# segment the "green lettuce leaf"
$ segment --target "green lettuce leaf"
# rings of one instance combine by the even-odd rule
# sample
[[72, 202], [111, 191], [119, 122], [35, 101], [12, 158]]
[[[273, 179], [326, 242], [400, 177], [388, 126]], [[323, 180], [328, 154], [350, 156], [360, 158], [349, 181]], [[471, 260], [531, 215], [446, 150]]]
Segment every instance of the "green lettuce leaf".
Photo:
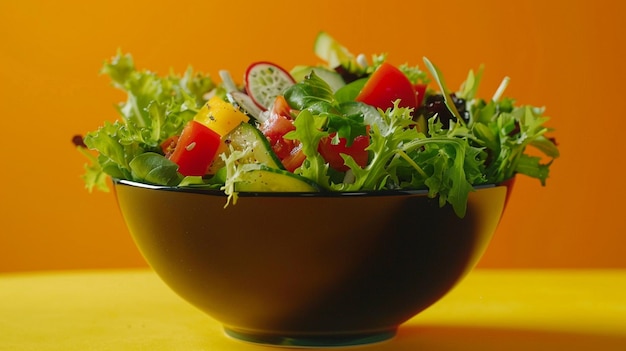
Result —
[[[291, 109], [300, 111], [294, 121], [295, 130], [288, 133], [285, 138], [295, 140], [305, 156], [304, 163], [294, 172], [315, 182], [323, 189], [331, 191], [366, 191], [388, 189], [424, 189], [443, 206], [451, 205], [458, 216], [464, 216], [467, 210], [467, 198], [477, 184], [497, 184], [520, 174], [535, 178], [545, 185], [553, 161], [560, 156], [556, 142], [547, 135], [552, 130], [545, 126], [550, 119], [544, 115], [544, 109], [528, 105], [518, 106], [514, 100], [503, 95], [510, 79], [506, 76], [490, 100], [478, 99], [477, 94], [484, 67], [475, 72], [471, 70], [457, 92], [450, 90], [440, 70], [425, 57], [423, 61], [444, 98], [444, 104], [454, 117], [445, 129], [436, 114], [428, 119], [422, 107], [416, 111], [399, 107], [399, 100], [386, 112], [355, 100], [371, 73], [387, 59], [385, 54], [373, 56], [371, 64], [363, 57], [350, 55], [348, 60], [343, 60], [338, 68], [352, 75], [354, 80], [335, 91], [314, 70], [303, 79], [286, 90], [284, 95]], [[100, 128], [85, 135], [84, 142], [87, 148], [77, 147], [89, 159], [83, 178], [88, 189], [107, 190], [107, 176], [156, 184], [219, 188], [228, 195], [228, 202], [237, 202], [234, 184], [241, 173], [260, 166], [239, 161], [251, 150], [231, 151], [224, 159], [226, 165], [219, 174], [210, 179], [199, 177], [183, 177], [178, 173], [176, 165], [166, 158], [160, 148], [164, 140], [179, 133], [204, 102], [208, 92], [224, 94], [223, 87], [215, 85], [210, 77], [189, 68], [181, 77], [172, 73], [162, 77], [150, 71], [137, 69], [130, 55], [119, 53], [103, 65], [101, 72], [110, 77], [112, 85], [126, 93], [126, 99], [117, 106], [119, 120], [104, 123]], [[342, 155], [350, 171], [342, 172], [331, 169], [317, 150], [321, 139], [331, 136], [333, 144], [345, 137], [349, 146], [358, 135], [369, 135], [369, 164], [362, 168], [349, 155]], [[428, 83], [429, 79], [419, 68], [405, 64], [398, 67], [413, 84]], [[465, 102], [457, 110], [453, 96]], [[437, 93], [430, 86], [426, 95]], [[337, 49], [348, 50], [337, 44]], [[529, 148], [535, 149], [536, 153], [530, 153]], [[425, 127], [421, 119], [428, 120]]]
[[[184, 75], [180, 76], [172, 74], [162, 77], [151, 71], [136, 69], [131, 55], [119, 53], [109, 61], [104, 63], [101, 73], [108, 75], [111, 79], [112, 85], [126, 93], [126, 100], [116, 107], [120, 118], [113, 122], [105, 122], [103, 126], [85, 135], [84, 143], [91, 151], [97, 153], [96, 159], [90, 158], [91, 164], [86, 165], [84, 178], [88, 189], [102, 189], [106, 187], [105, 176], [160, 184], [177, 178], [172, 173], [172, 167], [163, 167], [165, 162], [143, 162], [157, 160], [153, 154], [163, 154], [159, 146], [166, 139], [181, 132], [186, 123], [193, 118], [200, 106], [205, 102], [204, 95], [217, 87], [209, 76], [188, 68]], [[157, 167], [151, 171], [145, 169], [144, 164]], [[150, 152], [150, 157], [142, 155]], [[135, 162], [133, 167], [130, 162]]]

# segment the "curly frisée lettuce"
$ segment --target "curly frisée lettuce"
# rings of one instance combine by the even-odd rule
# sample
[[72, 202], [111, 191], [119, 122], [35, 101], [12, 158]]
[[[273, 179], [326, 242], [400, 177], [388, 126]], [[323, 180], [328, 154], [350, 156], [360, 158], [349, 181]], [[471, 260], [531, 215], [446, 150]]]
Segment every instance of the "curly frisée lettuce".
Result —
[[147, 70], [137, 70], [131, 55], [119, 53], [108, 62], [105, 62], [101, 72], [111, 78], [113, 86], [125, 92], [128, 100], [117, 105], [117, 111], [121, 118], [113, 122], [105, 122], [102, 127], [85, 135], [83, 140], [86, 147], [97, 152], [96, 158], [82, 150], [93, 162], [86, 166], [83, 178], [88, 189], [107, 190], [106, 176], [116, 178], [168, 185], [178, 185], [183, 177], [177, 173], [177, 165], [163, 156], [160, 145], [167, 138], [180, 133], [186, 123], [194, 117], [200, 105], [204, 102], [203, 95], [217, 87], [209, 76], [194, 72], [191, 67], [181, 76], [173, 74], [163, 77]]
[[[552, 161], [560, 155], [556, 143], [547, 135], [550, 131], [543, 108], [526, 105], [520, 106], [504, 95], [510, 78], [506, 78], [490, 99], [476, 97], [483, 71], [482, 67], [476, 72], [471, 70], [457, 91], [450, 90], [438, 68], [425, 57], [423, 62], [428, 71], [405, 64], [390, 68], [385, 54], [373, 55], [370, 64], [364, 55], [355, 56], [325, 33], [315, 51], [324, 62], [316, 66], [297, 66], [297, 79], [286, 76], [289, 81], [271, 106], [246, 110], [250, 100], [247, 91], [263, 92], [264, 86], [235, 85], [232, 80], [215, 83], [210, 76], [189, 68], [181, 75], [171, 74], [160, 76], [147, 70], [138, 70], [129, 54], [119, 53], [104, 64], [102, 72], [111, 78], [113, 86], [125, 92], [128, 98], [117, 106], [118, 119], [86, 134], [78, 149], [89, 158], [83, 178], [88, 189], [107, 190], [107, 177], [154, 184], [183, 187], [191, 186], [220, 189], [229, 196], [226, 204], [237, 202], [238, 182], [247, 181], [246, 189], [255, 189], [250, 172], [263, 172], [263, 182], [284, 180], [288, 184], [303, 184], [302, 188], [333, 192], [423, 189], [442, 206], [451, 205], [458, 216], [465, 216], [468, 195], [477, 185], [501, 183], [519, 174], [535, 178], [545, 185]], [[222, 117], [212, 115], [210, 98], [216, 96], [230, 104], [230, 108], [220, 107], [229, 115], [242, 113], [248, 116], [240, 122], [257, 129], [255, 133], [236, 133], [210, 134], [222, 140], [205, 175], [181, 174], [180, 160], [171, 157], [171, 148], [182, 147], [191, 150], [204, 140], [198, 139], [187, 145], [179, 145], [186, 126], [204, 112], [208, 129]], [[261, 139], [248, 142], [233, 140], [238, 134]], [[289, 72], [271, 63], [263, 62], [266, 68]], [[393, 97], [395, 87], [405, 90], [398, 95], [413, 101]], [[370, 101], [392, 100], [381, 107]], [[230, 77], [226, 71], [220, 71], [221, 78]], [[264, 185], [265, 189], [286, 188]], [[333, 43], [327, 47], [318, 47], [324, 43]]]

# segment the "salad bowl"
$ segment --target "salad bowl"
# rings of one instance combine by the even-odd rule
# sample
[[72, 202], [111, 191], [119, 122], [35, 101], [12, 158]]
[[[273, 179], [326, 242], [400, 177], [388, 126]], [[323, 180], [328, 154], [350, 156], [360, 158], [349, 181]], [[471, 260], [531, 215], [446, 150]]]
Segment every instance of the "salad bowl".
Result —
[[[498, 226], [516, 175], [530, 176], [545, 184], [552, 161], [560, 155], [555, 140], [549, 137], [543, 108], [518, 104], [503, 95], [509, 80], [506, 76], [490, 100], [476, 96], [481, 74], [471, 71], [458, 91], [449, 90], [439, 69], [424, 56], [423, 60], [434, 82], [418, 66], [396, 66], [382, 56], [354, 55], [325, 32], [317, 34], [313, 51], [325, 64], [296, 66], [289, 70], [273, 62], [255, 61], [246, 68], [242, 85], [235, 82], [228, 71], [220, 71], [221, 82], [214, 82], [210, 76], [189, 70], [183, 75], [159, 76], [148, 70], [137, 70], [131, 56], [119, 53], [102, 67], [115, 86], [127, 93], [127, 100], [117, 106], [121, 118], [72, 140], [88, 160], [83, 178], [88, 189], [108, 190], [112, 179], [119, 207], [139, 250], [161, 279], [183, 298], [222, 324], [229, 336], [250, 342], [297, 347], [347, 346], [387, 340], [404, 323], [440, 299], [475, 266]], [[539, 154], [526, 153], [527, 147], [534, 147]]]
[[114, 189], [120, 210], [139, 250], [153, 269], [173, 291], [223, 325], [226, 334], [237, 339], [256, 343], [305, 347], [341, 346], [379, 342], [393, 337], [400, 325], [437, 301], [453, 288], [475, 265], [485, 250], [500, 220], [513, 182], [477, 187], [469, 196], [466, 215], [460, 218], [448, 204], [442, 207], [424, 191], [391, 191], [336, 193], [241, 193], [237, 203], [226, 206], [226, 196], [220, 191], [148, 185], [124, 180], [114, 180]]

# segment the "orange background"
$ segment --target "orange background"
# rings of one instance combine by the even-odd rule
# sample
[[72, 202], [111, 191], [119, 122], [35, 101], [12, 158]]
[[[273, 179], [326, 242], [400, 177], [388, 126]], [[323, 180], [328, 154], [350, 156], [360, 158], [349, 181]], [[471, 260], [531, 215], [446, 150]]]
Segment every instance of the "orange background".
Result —
[[538, 181], [520, 177], [507, 211], [480, 267], [548, 267], [553, 268], [626, 267], [626, 230], [624, 168], [625, 137], [623, 132], [626, 44], [622, 28], [626, 6], [621, 1], [412, 1], [400, 0], [343, 2], [331, 0], [299, 1], [113, 1], [99, 2], [60, 0], [56, 1], [0, 0], [0, 123], [2, 130], [0, 185], [0, 271], [146, 266], [123, 223], [112, 193], [87, 193], [80, 178], [85, 160], [71, 145], [71, 136], [97, 128], [103, 121], [118, 118], [112, 105], [124, 98], [99, 71], [104, 60], [113, 56], [118, 48], [133, 54], [137, 66], [163, 73], [184, 71], [188, 64], [217, 78], [218, 69], [229, 69], [236, 78], [252, 60], [272, 60], [290, 69], [294, 64], [318, 62], [311, 49], [317, 31], [326, 30], [356, 53], [389, 53], [390, 62], [418, 64], [425, 55], [442, 69], [450, 86], [457, 87], [470, 69], [485, 63], [486, 69], [480, 92], [489, 98], [505, 74], [512, 78], [507, 94], [524, 103], [546, 106], [563, 156], [555, 162], [547, 187], [541, 187]]

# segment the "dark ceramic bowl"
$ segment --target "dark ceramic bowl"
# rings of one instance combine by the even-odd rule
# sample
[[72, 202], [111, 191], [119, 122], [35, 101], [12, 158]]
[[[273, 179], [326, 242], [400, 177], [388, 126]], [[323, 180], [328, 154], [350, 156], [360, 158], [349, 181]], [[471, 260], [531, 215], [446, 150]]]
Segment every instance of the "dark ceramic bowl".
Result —
[[223, 324], [227, 334], [241, 340], [278, 345], [307, 346], [331, 346], [360, 344], [381, 341], [392, 337], [400, 325], [444, 296], [475, 265], [487, 246], [500, 220], [511, 184], [481, 187], [470, 194], [466, 216], [460, 219], [448, 205], [440, 209], [437, 199], [431, 199], [422, 191], [375, 193], [289, 194], [240, 194], [237, 204], [225, 207], [226, 197], [221, 192], [165, 187], [156, 187], [125, 181], [115, 181], [115, 189], [121, 212], [138, 247], [147, 261], [166, 284], [183, 298]]

